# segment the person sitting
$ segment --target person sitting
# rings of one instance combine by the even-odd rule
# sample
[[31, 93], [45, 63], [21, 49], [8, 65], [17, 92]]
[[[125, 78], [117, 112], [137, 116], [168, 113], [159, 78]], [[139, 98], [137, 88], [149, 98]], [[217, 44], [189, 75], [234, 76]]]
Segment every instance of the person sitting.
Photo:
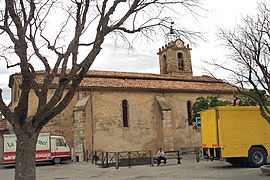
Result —
[[161, 162], [162, 159], [164, 162], [164, 164], [166, 164], [166, 160], [164, 152], [162, 149], [163, 148], [160, 148], [157, 154], [157, 166], [159, 166]]

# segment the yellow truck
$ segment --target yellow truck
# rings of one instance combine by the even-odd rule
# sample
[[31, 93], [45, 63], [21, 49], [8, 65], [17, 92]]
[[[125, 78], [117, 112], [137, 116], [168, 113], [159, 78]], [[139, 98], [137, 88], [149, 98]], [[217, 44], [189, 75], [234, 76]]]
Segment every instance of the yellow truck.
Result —
[[221, 106], [206, 110], [205, 110], [200, 113], [201, 119], [202, 150], [204, 158], [214, 160], [219, 160], [226, 159], [226, 161], [236, 166], [244, 166], [246, 165], [254, 167], [259, 167], [266, 163], [270, 150], [270, 126], [264, 118], [260, 114], [259, 107], [253, 106]]

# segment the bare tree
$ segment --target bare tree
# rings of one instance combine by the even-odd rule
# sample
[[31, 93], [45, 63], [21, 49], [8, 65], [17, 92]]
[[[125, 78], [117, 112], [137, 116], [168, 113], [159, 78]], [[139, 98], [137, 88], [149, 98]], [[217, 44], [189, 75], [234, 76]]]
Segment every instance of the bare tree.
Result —
[[[253, 17], [249, 16], [243, 19], [243, 24], [237, 26], [232, 30], [227, 30], [221, 29], [219, 35], [224, 43], [223, 45], [228, 48], [229, 56], [229, 61], [226, 65], [215, 62], [211, 63], [212, 65], [228, 72], [229, 72], [228, 82], [236, 87], [242, 94], [256, 102], [260, 106], [260, 110], [261, 114], [267, 121], [270, 125], [270, 110], [267, 106], [269, 100], [265, 98], [265, 94], [261, 92], [264, 90], [270, 95], [270, 70], [269, 66], [270, 60], [270, 11], [269, 6], [265, 3], [260, 3], [258, 6], [258, 11], [257, 16]], [[247, 89], [251, 89], [250, 88], [254, 90], [251, 94]]]
[[[25, 179], [30, 180], [36, 178], [35, 165], [35, 148], [38, 135], [43, 127], [47, 123], [58, 114], [62, 112], [72, 99], [79, 85], [101, 50], [105, 37], [113, 33], [125, 39], [127, 34], [140, 33], [149, 38], [154, 34], [157, 27], [161, 30], [166, 29], [170, 24], [172, 20], [164, 14], [165, 10], [177, 12], [182, 6], [192, 12], [194, 8], [200, 7], [199, 0], [113, 0], [73, 0], [69, 2], [64, 1], [50, 0], [43, 1], [39, 0], [6, 0], [1, 10], [0, 18], [1, 52], [0, 57], [7, 62], [7, 67], [20, 67], [22, 77], [20, 97], [17, 106], [14, 111], [10, 110], [3, 100], [1, 90], [0, 105], [0, 110], [5, 117], [11, 124], [17, 137], [17, 146], [15, 179]], [[30, 116], [28, 113], [29, 91], [33, 89], [38, 99], [38, 103], [36, 108], [36, 112]], [[36, 64], [40, 64], [45, 73], [42, 86], [35, 79], [37, 72]], [[52, 97], [48, 100], [48, 91], [58, 76], [58, 87], [56, 87]], [[180, 29], [177, 31], [187, 38], [197, 34], [188, 33]], [[52, 23], [62, 18], [66, 18], [60, 26], [56, 26]], [[86, 53], [84, 57], [78, 55], [82, 48]], [[91, 34], [87, 31], [91, 29]], [[3, 43], [3, 39], [8, 40]]]

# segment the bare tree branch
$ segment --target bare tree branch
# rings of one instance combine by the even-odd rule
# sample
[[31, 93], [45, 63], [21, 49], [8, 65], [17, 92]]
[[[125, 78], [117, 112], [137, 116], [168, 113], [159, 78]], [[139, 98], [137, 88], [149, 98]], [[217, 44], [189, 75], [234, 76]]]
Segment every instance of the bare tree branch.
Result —
[[[220, 29], [219, 37], [223, 40], [225, 47], [227, 47], [230, 53], [231, 63], [224, 65], [214, 62], [207, 62], [208, 65], [212, 65], [223, 70], [227, 71], [232, 78], [229, 83], [235, 85], [239, 91], [244, 95], [256, 102], [260, 107], [261, 114], [266, 120], [270, 125], [270, 110], [264, 98], [261, 93], [262, 90], [265, 90], [269, 95], [270, 91], [270, 80], [269, 63], [270, 58], [269, 37], [270, 23], [269, 19], [270, 15], [270, 12], [268, 8], [265, 3], [260, 3], [258, 13], [256, 17], [248, 17], [244, 19], [244, 25], [238, 25], [234, 31], [229, 31]], [[250, 95], [246, 90], [248, 88], [252, 88], [256, 94], [254, 96]]]
[[[172, 18], [168, 17], [166, 10], [174, 13], [178, 13], [173, 9], [183, 7], [194, 13], [197, 12], [193, 9], [199, 7], [199, 0], [117, 0], [113, 1], [107, 0], [100, 1], [80, 0], [65, 1], [47, 0], [43, 1], [25, 0], [5, 0], [5, 5], [0, 18], [0, 35], [8, 39], [8, 42], [4, 43], [0, 57], [4, 59], [8, 67], [20, 66], [21, 73], [17, 75], [22, 78], [15, 82], [16, 76], [11, 76], [12, 86], [21, 87], [19, 97], [13, 100], [16, 105], [13, 112], [5, 105], [1, 95], [0, 102], [0, 110], [11, 124], [16, 134], [21, 139], [18, 141], [29, 140], [36, 140], [38, 134], [46, 123], [63, 111], [71, 101], [84, 77], [100, 52], [105, 39], [109, 35], [116, 35], [126, 41], [129, 47], [132, 47], [132, 43], [126, 34], [139, 34], [147, 38], [151, 38], [157, 33], [156, 30], [160, 30], [164, 31], [168, 30]], [[18, 152], [15, 157], [28, 163], [24, 164], [16, 161], [16, 179], [35, 179], [35, 165], [34, 160], [35, 156], [34, 151], [26, 155]], [[185, 38], [198, 37], [196, 32], [189, 31], [175, 28], [175, 32], [181, 33]], [[37, 103], [33, 104], [35, 111], [30, 113], [28, 109], [33, 90], [37, 98]], [[23, 142], [18, 142], [17, 146], [23, 149]], [[42, 77], [40, 77], [39, 67], [42, 67]], [[81, 46], [88, 46], [86, 51]], [[30, 174], [25, 173], [30, 169], [32, 170]], [[32, 142], [33, 148], [36, 142]], [[96, 2], [94, 6], [90, 4]], [[83, 56], [78, 55], [83, 52]], [[57, 13], [63, 13], [61, 16]]]

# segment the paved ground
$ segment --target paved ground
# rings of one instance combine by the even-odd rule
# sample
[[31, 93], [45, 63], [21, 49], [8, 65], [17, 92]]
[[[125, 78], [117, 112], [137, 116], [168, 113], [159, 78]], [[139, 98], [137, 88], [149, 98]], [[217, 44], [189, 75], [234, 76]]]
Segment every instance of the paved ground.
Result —
[[[165, 167], [164, 165], [151, 167], [149, 165], [139, 166], [132, 166], [131, 168], [125, 167], [120, 167], [120, 169], [110, 168], [101, 168], [96, 165], [92, 165], [91, 163], [83, 162], [73, 162], [67, 163], [60, 165], [55, 166], [51, 165], [37, 165], [37, 180], [85, 180], [89, 179], [132, 180], [137, 180], [158, 179], [162, 180], [179, 179], [196, 180], [223, 179], [227, 179], [234, 180], [232, 179], [243, 180], [247, 179], [254, 180], [263, 180], [270, 179], [270, 177], [262, 175], [259, 168], [236, 168], [225, 162], [213, 161], [215, 162], [207, 161], [203, 161], [197, 162], [192, 158], [187, 156], [182, 159], [182, 164], [177, 165], [175, 160], [169, 160], [168, 164]], [[6, 166], [1, 165], [0, 168], [0, 180], [10, 180], [14, 179], [14, 167]]]

